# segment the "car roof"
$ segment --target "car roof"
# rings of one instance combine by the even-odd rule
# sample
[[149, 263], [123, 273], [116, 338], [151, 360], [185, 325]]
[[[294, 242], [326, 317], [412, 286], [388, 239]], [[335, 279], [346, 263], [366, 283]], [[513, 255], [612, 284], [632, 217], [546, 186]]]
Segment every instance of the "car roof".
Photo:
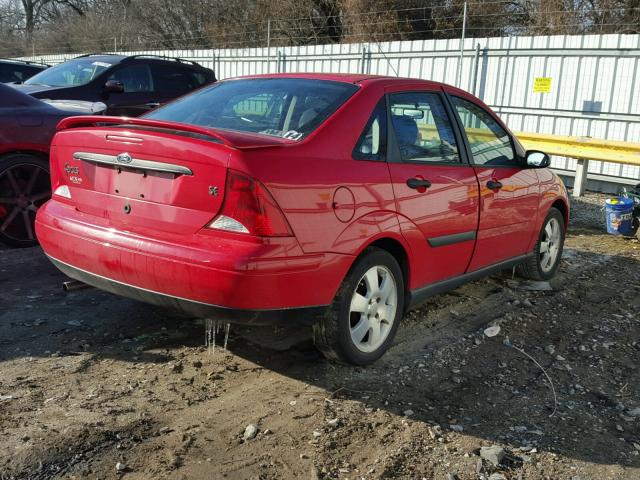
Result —
[[150, 62], [169, 63], [189, 67], [206, 68], [196, 62], [184, 59], [150, 54], [123, 55], [115, 54], [93, 53], [95, 54], [87, 54], [76, 57], [72, 60], [78, 59], [89, 58], [96, 61], [100, 61], [113, 64], [134, 61]]
[[244, 76], [233, 79], [262, 78], [292, 78], [321, 80], [357, 84], [369, 84], [374, 83], [386, 86], [414, 84], [423, 84], [427, 87], [436, 88], [449, 85], [442, 83], [428, 80], [402, 77], [374, 75], [343, 73], [283, 73], [279, 74], [268, 74]]

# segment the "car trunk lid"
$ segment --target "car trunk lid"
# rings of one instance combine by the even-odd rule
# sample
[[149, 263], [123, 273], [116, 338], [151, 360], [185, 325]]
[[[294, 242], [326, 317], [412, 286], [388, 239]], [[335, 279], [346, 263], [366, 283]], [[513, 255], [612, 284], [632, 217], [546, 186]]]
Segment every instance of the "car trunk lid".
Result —
[[57, 183], [69, 185], [71, 200], [79, 211], [105, 219], [113, 227], [130, 231], [156, 230], [174, 233], [193, 233], [207, 225], [219, 211], [223, 203], [229, 158], [235, 149], [274, 147], [283, 145], [290, 142], [253, 135], [227, 134], [192, 126], [142, 120], [104, 117], [79, 117], [63, 120], [59, 125], [52, 152], [52, 163], [61, 179]]

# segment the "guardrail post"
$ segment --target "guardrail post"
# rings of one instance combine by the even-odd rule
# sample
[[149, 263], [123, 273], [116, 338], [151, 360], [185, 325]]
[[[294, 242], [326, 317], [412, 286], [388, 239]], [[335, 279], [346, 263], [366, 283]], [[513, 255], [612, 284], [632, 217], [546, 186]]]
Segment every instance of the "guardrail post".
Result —
[[580, 197], [584, 195], [586, 189], [589, 160], [577, 160], [576, 174], [575, 176], [572, 197]]

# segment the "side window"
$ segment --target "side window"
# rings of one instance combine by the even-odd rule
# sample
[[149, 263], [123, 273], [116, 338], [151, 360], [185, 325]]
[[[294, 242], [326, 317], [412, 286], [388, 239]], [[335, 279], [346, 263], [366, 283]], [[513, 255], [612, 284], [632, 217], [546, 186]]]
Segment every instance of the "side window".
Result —
[[386, 103], [383, 97], [377, 104], [360, 137], [353, 152], [353, 158], [363, 160], [386, 160], [387, 131], [387, 118]]
[[440, 96], [436, 93], [416, 92], [395, 93], [390, 96], [391, 106], [390, 104], [392, 122], [402, 161], [445, 163], [460, 164], [460, 158], [457, 144], [452, 125]]
[[193, 77], [198, 87], [204, 85], [207, 81], [207, 77], [204, 73], [200, 72], [192, 72], [191, 74]]
[[0, 66], [0, 83], [19, 82], [23, 82], [23, 77], [22, 73], [18, 71], [14, 66], [9, 65], [7, 66]]
[[471, 102], [458, 97], [452, 97], [452, 99], [466, 134], [472, 154], [474, 163], [478, 165], [499, 166], [520, 166], [520, 162], [516, 159], [510, 136], [495, 120], [490, 114], [481, 107]]
[[155, 91], [170, 93], [174, 95], [181, 95], [189, 92], [201, 86], [204, 82], [199, 80], [191, 70], [183, 67], [170, 65], [153, 65], [152, 69], [154, 81]]
[[124, 86], [124, 93], [132, 93], [149, 92], [153, 91], [153, 85], [148, 65], [140, 64], [136, 65], [132, 65], [119, 68], [108, 77], [108, 80], [115, 80], [121, 82]]

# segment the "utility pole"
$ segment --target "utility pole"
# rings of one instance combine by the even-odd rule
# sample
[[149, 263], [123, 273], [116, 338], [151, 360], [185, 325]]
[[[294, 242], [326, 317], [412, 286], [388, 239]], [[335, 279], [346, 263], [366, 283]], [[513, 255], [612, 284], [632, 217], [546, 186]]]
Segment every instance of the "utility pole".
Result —
[[463, 64], [464, 48], [464, 43], [466, 31], [467, 13], [467, 2], [465, 1], [463, 9], [463, 23], [461, 36], [460, 49], [460, 55], [458, 63], [457, 79], [456, 86], [461, 89], [462, 68]]
[[267, 73], [270, 73], [271, 68], [270, 67], [270, 54], [271, 34], [271, 19], [268, 19], [267, 24]]

